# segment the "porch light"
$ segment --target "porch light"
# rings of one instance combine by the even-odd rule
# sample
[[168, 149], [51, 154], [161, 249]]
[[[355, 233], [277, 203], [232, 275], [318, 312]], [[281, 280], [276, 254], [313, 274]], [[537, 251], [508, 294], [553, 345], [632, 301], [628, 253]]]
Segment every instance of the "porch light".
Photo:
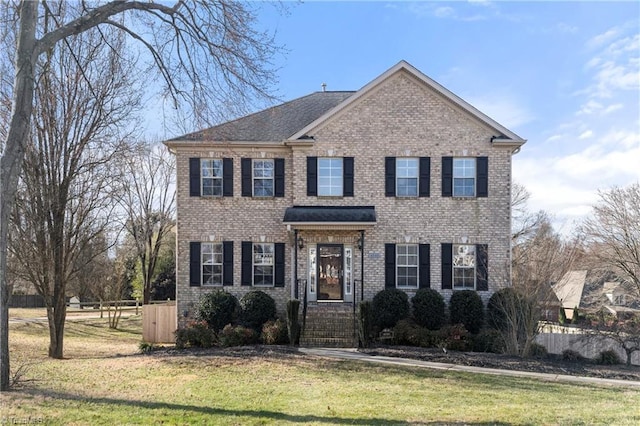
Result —
[[298, 242], [297, 240], [298, 246], [298, 248], [302, 250], [304, 247], [304, 241], [302, 237], [298, 237]]

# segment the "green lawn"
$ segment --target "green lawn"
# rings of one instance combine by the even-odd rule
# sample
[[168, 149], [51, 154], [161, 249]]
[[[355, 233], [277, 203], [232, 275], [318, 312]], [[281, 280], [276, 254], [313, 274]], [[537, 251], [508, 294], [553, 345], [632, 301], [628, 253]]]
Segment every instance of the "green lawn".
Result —
[[640, 424], [640, 391], [632, 389], [573, 385], [486, 375], [478, 375], [374, 365], [351, 361], [335, 361], [294, 354], [246, 358], [230, 356], [206, 356], [190, 353], [139, 355], [137, 346], [141, 338], [141, 321], [139, 316], [121, 320], [121, 331], [108, 330], [106, 320], [90, 319], [67, 323], [65, 360], [51, 360], [46, 357], [48, 340], [46, 324], [11, 324], [10, 329], [12, 367], [27, 365], [26, 382], [16, 391], [1, 395], [3, 423], [26, 421], [64, 425], [131, 424], [396, 424], [458, 423], [519, 424]]

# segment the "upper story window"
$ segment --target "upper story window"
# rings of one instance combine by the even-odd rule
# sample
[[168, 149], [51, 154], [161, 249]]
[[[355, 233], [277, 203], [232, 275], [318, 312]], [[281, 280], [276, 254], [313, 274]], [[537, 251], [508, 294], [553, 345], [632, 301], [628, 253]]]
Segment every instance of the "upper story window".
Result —
[[202, 285], [223, 285], [223, 243], [201, 243], [201, 250], [202, 280]]
[[430, 197], [430, 157], [421, 157], [417, 158], [403, 157], [385, 157], [385, 196], [390, 197]]
[[253, 243], [253, 286], [272, 286], [274, 282], [274, 244], [266, 243]]
[[233, 197], [233, 158], [189, 158], [189, 194], [193, 197], [199, 197], [203, 196], [210, 197]]
[[442, 197], [488, 197], [488, 157], [442, 157]]
[[343, 158], [318, 158], [318, 196], [343, 196]]
[[253, 197], [270, 197], [274, 196], [274, 160], [261, 160], [253, 159]]
[[307, 157], [307, 196], [321, 196], [352, 197], [354, 194], [354, 157], [327, 157], [323, 158], [313, 157]]
[[396, 284], [398, 288], [418, 288], [418, 245], [414, 244], [407, 245], [399, 244], [396, 247]]
[[453, 196], [460, 197], [475, 197], [476, 166], [476, 162], [475, 158], [453, 158]]
[[201, 159], [201, 182], [202, 186], [201, 191], [202, 196], [223, 196], [223, 159]]
[[476, 269], [476, 249], [475, 245], [453, 245], [453, 289], [475, 289]]

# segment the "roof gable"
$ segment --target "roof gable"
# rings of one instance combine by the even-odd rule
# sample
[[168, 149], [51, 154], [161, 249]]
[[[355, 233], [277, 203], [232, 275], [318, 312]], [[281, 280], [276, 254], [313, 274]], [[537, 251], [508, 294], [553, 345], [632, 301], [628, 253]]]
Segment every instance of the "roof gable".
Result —
[[405, 61], [400, 62], [372, 81], [356, 92], [334, 108], [330, 109], [324, 114], [298, 131], [289, 138], [290, 141], [304, 138], [307, 134], [312, 132], [324, 123], [361, 99], [392, 76], [400, 72], [406, 72], [459, 107], [464, 111], [488, 126], [496, 130], [496, 136], [492, 138], [492, 142], [498, 144], [521, 145], [527, 142], [519, 136], [486, 115], [438, 83], [427, 76]]

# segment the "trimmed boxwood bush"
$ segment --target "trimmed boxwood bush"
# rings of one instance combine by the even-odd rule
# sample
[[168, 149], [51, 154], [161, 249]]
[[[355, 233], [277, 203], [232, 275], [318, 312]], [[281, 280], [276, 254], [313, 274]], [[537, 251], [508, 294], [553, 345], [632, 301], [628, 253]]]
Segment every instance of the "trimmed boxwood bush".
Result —
[[200, 297], [196, 311], [196, 318], [205, 321], [213, 331], [218, 332], [223, 329], [226, 325], [234, 322], [239, 312], [239, 304], [237, 298], [233, 295], [225, 291], [218, 290], [208, 293]]
[[371, 339], [372, 331], [372, 303], [369, 301], [363, 301], [359, 303], [357, 313], [358, 337], [360, 346], [366, 348], [370, 346], [372, 338]]
[[188, 347], [196, 347], [209, 348], [215, 345], [217, 341], [215, 332], [209, 328], [208, 324], [203, 320], [199, 320], [195, 321], [191, 321], [183, 328], [179, 328], [176, 332], [176, 348], [181, 349]]
[[413, 309], [413, 315], [416, 323], [430, 330], [439, 330], [446, 322], [445, 310], [446, 304], [441, 294], [433, 289], [423, 288], [418, 290], [411, 300]]
[[276, 315], [276, 307], [274, 299], [263, 291], [255, 290], [244, 295], [240, 301], [241, 311], [241, 320], [244, 325], [251, 328], [259, 333], [264, 325], [269, 320], [275, 319]]
[[259, 334], [254, 330], [250, 328], [244, 327], [241, 325], [232, 326], [231, 324], [227, 324], [219, 334], [220, 344], [225, 347], [251, 345], [259, 342]]
[[408, 297], [405, 292], [395, 288], [388, 288], [381, 291], [374, 296], [372, 305], [375, 324], [381, 328], [389, 328], [394, 327], [399, 320], [405, 318], [409, 315], [409, 304]]
[[459, 291], [454, 291], [449, 302], [450, 321], [450, 325], [463, 324], [466, 330], [473, 334], [478, 334], [484, 323], [484, 307], [480, 296], [474, 290], [463, 290]]

